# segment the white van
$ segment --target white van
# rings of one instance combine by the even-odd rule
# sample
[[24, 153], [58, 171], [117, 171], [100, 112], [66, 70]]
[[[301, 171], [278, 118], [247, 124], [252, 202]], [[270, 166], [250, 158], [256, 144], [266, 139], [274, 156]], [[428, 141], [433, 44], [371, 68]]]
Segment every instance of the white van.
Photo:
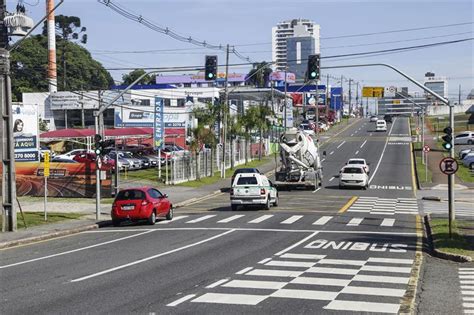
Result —
[[376, 125], [376, 131], [387, 131], [387, 125], [385, 120], [377, 120]]

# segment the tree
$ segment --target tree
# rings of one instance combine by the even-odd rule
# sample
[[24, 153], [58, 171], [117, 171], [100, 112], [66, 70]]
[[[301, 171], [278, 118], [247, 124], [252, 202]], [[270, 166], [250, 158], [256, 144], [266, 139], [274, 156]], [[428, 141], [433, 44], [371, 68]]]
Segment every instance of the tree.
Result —
[[[140, 77], [146, 73], [143, 69], [136, 69], [131, 72], [122, 76], [123, 84], [128, 86]], [[145, 85], [154, 84], [155, 80], [155, 76], [146, 75], [137, 83], [140, 84]]]
[[253, 69], [251, 69], [247, 76], [247, 81], [248, 83], [257, 87], [266, 87], [269, 80], [269, 77], [272, 72], [272, 70], [267, 62], [262, 62], [260, 63], [254, 63], [253, 65]]
[[[41, 35], [37, 35], [29, 38], [25, 39], [21, 46], [12, 52], [11, 61], [12, 96], [14, 101], [21, 101], [21, 94], [24, 92], [43, 92], [48, 91], [47, 70], [48, 55], [47, 42], [47, 37]], [[109, 72], [106, 71], [100, 63], [93, 59], [90, 53], [78, 44], [67, 42], [67, 56], [70, 56], [67, 70], [68, 86], [69, 90], [85, 90], [106, 89], [113, 85], [113, 80]], [[58, 66], [58, 74], [60, 75], [65, 71], [60, 63]], [[62, 53], [62, 47], [56, 52], [60, 56]]]

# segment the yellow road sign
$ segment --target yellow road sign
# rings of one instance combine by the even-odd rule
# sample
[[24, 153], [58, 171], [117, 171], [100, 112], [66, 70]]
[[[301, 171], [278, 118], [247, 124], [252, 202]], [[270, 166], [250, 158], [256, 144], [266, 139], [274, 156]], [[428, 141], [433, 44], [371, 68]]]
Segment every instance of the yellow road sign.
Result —
[[363, 87], [362, 92], [362, 96], [365, 97], [381, 98], [384, 97], [384, 87]]
[[50, 156], [49, 152], [44, 152], [44, 177], [49, 177], [50, 173]]
[[401, 104], [401, 101], [399, 100], [393, 100], [393, 102], [391, 103], [396, 104]]

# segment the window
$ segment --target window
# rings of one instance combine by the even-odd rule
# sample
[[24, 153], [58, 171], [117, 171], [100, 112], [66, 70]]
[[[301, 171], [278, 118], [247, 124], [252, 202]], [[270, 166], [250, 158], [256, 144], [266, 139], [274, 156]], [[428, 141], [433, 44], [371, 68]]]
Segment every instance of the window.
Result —
[[358, 160], [352, 160], [354, 161], [349, 161], [348, 164], [363, 164], [361, 165], [365, 164], [364, 161]]
[[240, 177], [238, 180], [237, 185], [256, 185], [258, 184], [257, 179], [256, 177]]
[[139, 190], [125, 190], [119, 192], [116, 198], [117, 201], [122, 200], [143, 200], [145, 199], [145, 195], [143, 191]]
[[345, 168], [343, 169], [343, 173], [348, 174], [361, 174], [363, 173], [362, 168], [354, 168], [350, 167], [352, 168]]
[[154, 189], [150, 189], [149, 188], [148, 193], [152, 198], [157, 199], [162, 198], [163, 196], [158, 190]]

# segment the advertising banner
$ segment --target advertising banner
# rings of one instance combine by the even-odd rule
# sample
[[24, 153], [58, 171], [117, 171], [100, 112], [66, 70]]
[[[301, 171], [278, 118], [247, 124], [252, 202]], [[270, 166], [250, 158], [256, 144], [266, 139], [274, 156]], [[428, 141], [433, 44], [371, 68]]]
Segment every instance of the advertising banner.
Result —
[[155, 96], [154, 113], [154, 142], [153, 140], [155, 150], [159, 150], [161, 149], [163, 145], [164, 129], [164, 102], [162, 98], [156, 97]]
[[[115, 128], [132, 127], [154, 127], [154, 111], [152, 107], [145, 107], [130, 108], [115, 108]], [[164, 128], [185, 128], [190, 114], [183, 111], [179, 113], [177, 108], [169, 108], [165, 107], [163, 114]]]
[[38, 107], [35, 105], [12, 105], [13, 119], [13, 131], [15, 154], [15, 161], [39, 161], [38, 146], [39, 148], [38, 129]]

